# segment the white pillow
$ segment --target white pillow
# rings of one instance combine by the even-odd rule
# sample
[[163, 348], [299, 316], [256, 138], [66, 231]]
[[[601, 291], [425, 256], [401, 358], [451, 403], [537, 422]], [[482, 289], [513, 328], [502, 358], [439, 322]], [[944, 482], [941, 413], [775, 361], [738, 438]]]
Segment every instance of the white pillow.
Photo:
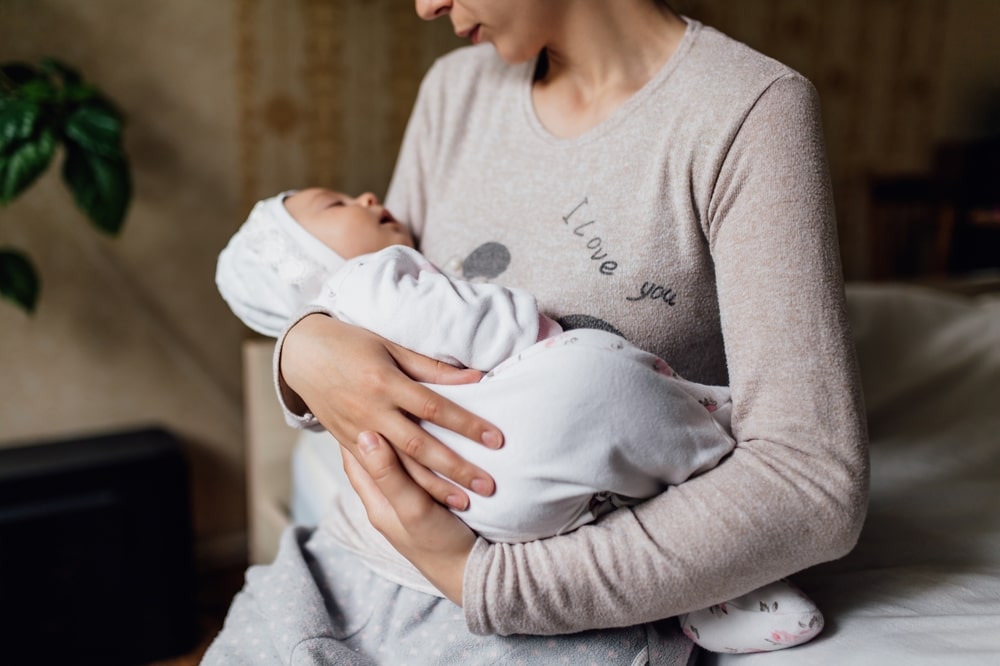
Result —
[[976, 299], [921, 287], [896, 284], [850, 284], [847, 289], [848, 311], [857, 350], [867, 409], [870, 416], [898, 406], [920, 391], [941, 383], [942, 379], [975, 364], [988, 347], [997, 343], [1000, 299], [983, 297]]

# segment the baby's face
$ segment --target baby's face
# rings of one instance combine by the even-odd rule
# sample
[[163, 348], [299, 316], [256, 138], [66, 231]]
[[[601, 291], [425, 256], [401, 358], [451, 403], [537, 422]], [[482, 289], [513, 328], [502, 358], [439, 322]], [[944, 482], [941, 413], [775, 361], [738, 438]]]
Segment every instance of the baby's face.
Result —
[[306, 230], [342, 257], [348, 259], [399, 244], [414, 247], [413, 238], [407, 229], [392, 217], [373, 194], [367, 193], [354, 197], [325, 188], [310, 188], [296, 193], [284, 200], [284, 205], [293, 218]]

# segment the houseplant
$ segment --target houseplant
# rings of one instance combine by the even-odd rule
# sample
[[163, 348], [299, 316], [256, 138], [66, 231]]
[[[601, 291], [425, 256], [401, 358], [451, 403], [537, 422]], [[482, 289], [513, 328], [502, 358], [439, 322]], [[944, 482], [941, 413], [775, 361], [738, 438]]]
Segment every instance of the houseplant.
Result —
[[[62, 178], [80, 209], [98, 230], [115, 236], [121, 229], [131, 197], [132, 187], [129, 164], [122, 143], [123, 115], [110, 100], [76, 71], [58, 60], [46, 58], [37, 65], [17, 62], [0, 64], [0, 205], [7, 205], [30, 187], [50, 166], [60, 146], [63, 153]], [[27, 254], [15, 248], [0, 246], [0, 297], [6, 298], [30, 313], [35, 309], [40, 287], [39, 277]]]

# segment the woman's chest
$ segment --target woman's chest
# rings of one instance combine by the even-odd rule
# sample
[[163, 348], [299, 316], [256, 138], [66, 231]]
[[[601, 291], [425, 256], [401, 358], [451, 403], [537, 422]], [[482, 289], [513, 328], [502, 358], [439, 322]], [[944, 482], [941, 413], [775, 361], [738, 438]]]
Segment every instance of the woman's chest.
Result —
[[705, 368], [703, 349], [710, 349], [709, 358], [722, 358], [712, 260], [696, 217], [685, 203], [685, 183], [672, 181], [664, 167], [653, 157], [627, 159], [592, 149], [559, 155], [508, 145], [503, 150], [481, 146], [478, 152], [452, 160], [431, 189], [438, 194], [429, 201], [421, 248], [433, 262], [456, 276], [526, 289], [535, 295], [542, 310], [570, 327], [585, 326], [617, 331], [639, 346], [668, 358], [680, 372], [718, 375], [718, 366]]

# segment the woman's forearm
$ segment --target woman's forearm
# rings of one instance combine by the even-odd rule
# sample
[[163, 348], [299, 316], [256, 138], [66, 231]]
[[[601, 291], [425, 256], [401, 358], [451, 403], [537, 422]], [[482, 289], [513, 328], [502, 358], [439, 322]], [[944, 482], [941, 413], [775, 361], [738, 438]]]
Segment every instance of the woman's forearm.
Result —
[[[790, 465], [776, 466], [774, 456], [744, 449], [717, 468], [633, 509], [621, 509], [568, 535], [522, 544], [491, 544], [480, 539], [469, 554], [462, 599], [469, 629], [478, 634], [558, 634], [654, 621], [721, 602], [816, 563], [842, 556], [853, 546], [863, 520], [864, 504], [858, 481], [860, 471], [833, 461], [820, 471], [830, 482], [819, 486], [812, 477], [815, 461], [802, 454]], [[749, 448], [767, 452], [771, 445], [761, 442]]]

